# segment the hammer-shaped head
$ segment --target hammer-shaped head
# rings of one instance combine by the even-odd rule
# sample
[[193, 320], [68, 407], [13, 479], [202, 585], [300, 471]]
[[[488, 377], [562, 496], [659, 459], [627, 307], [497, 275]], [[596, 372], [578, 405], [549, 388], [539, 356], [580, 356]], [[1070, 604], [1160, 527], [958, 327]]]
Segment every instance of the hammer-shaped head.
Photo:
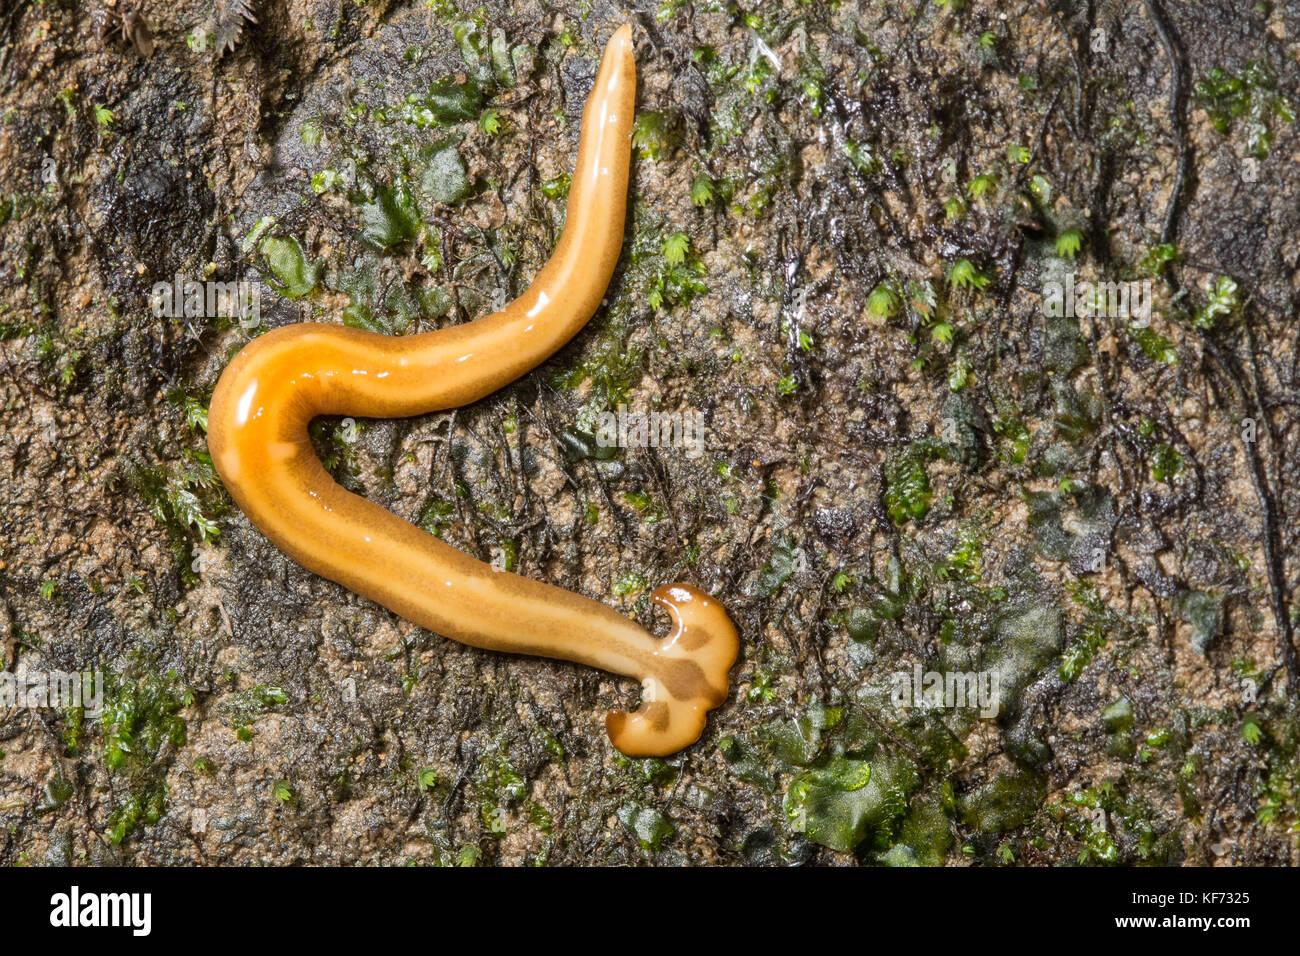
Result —
[[729, 671], [738, 656], [738, 634], [720, 603], [697, 589], [685, 584], [668, 584], [653, 591], [652, 599], [671, 614], [674, 630], [657, 648], [644, 678], [642, 707], [631, 713], [616, 711], [608, 713], [605, 727], [616, 748], [630, 756], [667, 756], [696, 741], [704, 729], [707, 712], [725, 702], [729, 688]]

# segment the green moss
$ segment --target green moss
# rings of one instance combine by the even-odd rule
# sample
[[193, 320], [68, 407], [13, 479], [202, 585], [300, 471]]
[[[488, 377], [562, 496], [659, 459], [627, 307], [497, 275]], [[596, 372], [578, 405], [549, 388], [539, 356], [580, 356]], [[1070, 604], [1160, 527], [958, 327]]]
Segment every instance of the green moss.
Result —
[[525, 807], [529, 823], [539, 831], [543, 833], [550, 833], [553, 826], [553, 815], [546, 807], [535, 801], [529, 800]]
[[690, 305], [695, 297], [709, 291], [700, 278], [707, 274], [707, 269], [685, 233], [676, 233], [665, 238], [661, 245], [662, 261], [650, 270], [646, 278], [646, 300], [654, 310], [659, 311], [666, 307]]
[[1272, 121], [1294, 122], [1295, 114], [1291, 104], [1285, 96], [1276, 92], [1277, 80], [1276, 72], [1270, 62], [1255, 59], [1234, 72], [1215, 67], [1196, 85], [1194, 101], [1206, 111], [1213, 127], [1222, 135], [1230, 135], [1239, 124], [1245, 131], [1247, 152], [1259, 159], [1267, 158], [1273, 143]]
[[360, 257], [351, 270], [334, 278], [335, 287], [349, 296], [349, 303], [342, 312], [343, 324], [383, 334], [394, 335], [405, 333], [418, 315], [428, 319], [437, 317], [451, 307], [450, 299], [445, 290], [438, 286], [423, 287], [414, 294], [404, 281], [385, 272], [380, 258], [372, 254]]
[[205, 451], [185, 450], [180, 461], [167, 470], [150, 467], [138, 467], [129, 477], [130, 485], [146, 503], [152, 516], [162, 525], [174, 556], [178, 563], [182, 581], [188, 585], [197, 582], [197, 575], [193, 568], [193, 550], [196, 543], [195, 532], [199, 543], [215, 540], [220, 532], [215, 519], [225, 512], [217, 493], [218, 479], [209, 454]]
[[714, 180], [706, 173], [700, 172], [694, 177], [691, 187], [691, 196], [692, 202], [695, 206], [702, 207], [710, 205], [716, 199], [716, 192]]
[[157, 823], [166, 812], [167, 787], [160, 777], [152, 781], [149, 785], [129, 794], [110, 811], [107, 818], [107, 838], [114, 846], [119, 845], [141, 826]]
[[963, 289], [980, 290], [986, 287], [991, 281], [989, 277], [985, 276], [968, 260], [962, 259], [953, 264], [949, 269], [947, 275], [948, 284], [953, 289]]
[[1297, 815], [1297, 796], [1300, 792], [1300, 729], [1295, 720], [1270, 720], [1264, 737], [1267, 742], [1265, 768], [1257, 785], [1257, 800], [1256, 820], [1263, 827], [1276, 828], [1280, 831], [1300, 829], [1300, 819]]
[[1110, 636], [1121, 632], [1123, 622], [1107, 605], [1095, 587], [1082, 582], [1076, 582], [1072, 589], [1076, 603], [1084, 608], [1083, 620], [1074, 628], [1058, 669], [1059, 676], [1065, 681], [1074, 680], [1092, 661]]
[[75, 788], [72, 782], [62, 775], [62, 771], [56, 770], [50, 775], [45, 784], [42, 800], [36, 809], [35, 814], [40, 815], [56, 810], [69, 800], [75, 792]]
[[1008, 443], [1003, 455], [1004, 460], [1013, 465], [1023, 464], [1026, 460], [1031, 440], [1031, 435], [1023, 423], [1016, 419], [1008, 418], [999, 418], [993, 422], [994, 432]]
[[566, 198], [571, 186], [571, 175], [567, 172], [542, 182], [540, 188], [544, 195], [548, 198], [558, 200]]
[[453, 304], [451, 297], [447, 289], [440, 285], [431, 285], [420, 288], [415, 295], [422, 317], [427, 321], [439, 319], [449, 312]]
[[756, 593], [763, 598], [770, 597], [777, 592], [794, 573], [806, 569], [806, 558], [803, 551], [795, 545], [794, 539], [789, 534], [781, 533], [776, 536], [771, 559], [759, 572], [755, 584]]
[[1219, 276], [1207, 295], [1206, 304], [1197, 310], [1192, 318], [1193, 325], [1202, 330], [1210, 330], [1223, 323], [1239, 310], [1239, 285], [1229, 276]]
[[933, 797], [917, 797], [899, 826], [896, 843], [877, 859], [884, 865], [897, 866], [941, 866], [953, 844], [950, 820], [940, 800]]
[[475, 768], [471, 782], [471, 789], [479, 807], [480, 819], [486, 831], [497, 838], [506, 835], [510, 808], [520, 805], [528, 793], [527, 782], [515, 768], [508, 755], [499, 743], [493, 743], [484, 752]]
[[455, 504], [443, 498], [433, 497], [422, 509], [416, 523], [425, 531], [436, 536], [440, 535], [456, 512]]
[[1135, 796], [1125, 795], [1126, 783], [1122, 780], [1106, 782], [1072, 793], [1065, 802], [1052, 805], [1061, 815], [1064, 828], [1081, 843], [1077, 861], [1082, 864], [1122, 864], [1151, 863], [1169, 866], [1181, 862], [1185, 852], [1178, 830], [1167, 824], [1157, 824], [1152, 809]]
[[409, 240], [416, 234], [422, 220], [410, 190], [403, 184], [394, 186], [379, 187], [372, 200], [359, 206], [362, 223], [361, 233], [365, 241], [378, 248], [385, 249]]
[[628, 572], [613, 586], [613, 594], [620, 596], [624, 596], [637, 593], [644, 589], [647, 582], [645, 576], [636, 572]]
[[885, 484], [884, 501], [889, 515], [895, 524], [904, 525], [909, 519], [918, 523], [924, 519], [929, 511], [931, 500], [931, 491], [928, 474], [924, 460], [915, 450], [910, 449], [901, 453], [896, 453], [887, 460], [885, 467]]
[[1178, 353], [1176, 348], [1170, 341], [1149, 328], [1129, 325], [1128, 330], [1129, 335], [1139, 346], [1148, 359], [1158, 364], [1171, 365], [1178, 363]]
[[962, 522], [959, 527], [954, 548], [950, 551], [942, 568], [944, 575], [956, 575], [970, 584], [977, 584], [980, 579], [980, 571], [983, 548], [983, 538], [979, 530], [980, 524], [973, 521]]
[[[993, 172], [986, 172], [975, 176], [968, 184], [966, 188], [967, 195], [970, 199], [979, 200], [987, 197], [991, 198], [996, 191], [998, 183], [998, 175]], [[969, 267], [969, 261], [961, 260], [959, 266], [963, 263]]]
[[961, 795], [957, 801], [958, 818], [965, 825], [984, 833], [1002, 833], [1021, 827], [1033, 818], [1046, 799], [1046, 780], [1042, 775], [1026, 772], [1000, 774], [987, 784], [971, 792]]
[[258, 248], [272, 277], [271, 285], [279, 294], [292, 299], [302, 298], [314, 290], [320, 278], [321, 266], [309, 260], [297, 239], [292, 237], [267, 236], [261, 241]]
[[590, 383], [589, 395], [576, 416], [575, 428], [586, 433], [594, 433], [598, 414], [626, 403], [632, 387], [642, 376], [643, 351], [639, 348], [625, 346], [621, 325], [615, 324], [600, 336], [590, 356], [569, 370], [553, 377], [552, 385], [558, 389], [573, 390], [586, 383]]
[[1063, 258], [1073, 258], [1079, 254], [1083, 244], [1083, 236], [1080, 230], [1076, 229], [1062, 231], [1057, 237], [1055, 244], [1057, 255]]
[[181, 389], [174, 389], [167, 394], [167, 400], [171, 403], [180, 407], [184, 414], [187, 425], [193, 430], [207, 432], [208, 410], [200, 401], [186, 394]]
[[876, 286], [868, 296], [866, 306], [868, 314], [877, 320], [884, 321], [894, 316], [898, 311], [901, 305], [901, 298], [894, 284], [887, 281]]
[[254, 722], [264, 714], [284, 704], [288, 698], [279, 686], [259, 684], [247, 689], [231, 694], [220, 705], [219, 712], [237, 727], [245, 726]]
[[450, 123], [477, 118], [483, 107], [485, 99], [490, 89], [489, 85], [475, 78], [449, 77], [432, 83], [425, 97], [417, 97], [414, 103], [408, 97], [408, 106], [415, 105], [419, 118], [423, 120], [430, 118], [443, 123]]
[[1159, 443], [1154, 447], [1151, 460], [1151, 475], [1154, 480], [1171, 483], [1183, 470], [1183, 459], [1181, 454], [1169, 444]]
[[673, 153], [681, 144], [684, 128], [680, 113], [674, 109], [661, 111], [643, 111], [639, 112], [634, 123], [632, 138], [633, 145], [639, 157], [654, 162], [659, 162]]
[[1175, 244], [1156, 244], [1151, 247], [1138, 265], [1139, 271], [1146, 275], [1158, 276], [1163, 274], [1168, 264], [1178, 259], [1178, 251]]
[[852, 852], [870, 836], [886, 842], [892, 833], [892, 829], [905, 813], [910, 796], [921, 784], [916, 764], [906, 758], [881, 754], [871, 761], [844, 757], [832, 758], [819, 767], [796, 775], [786, 792], [782, 807], [792, 828], [814, 842], [842, 852]]
[[415, 171], [415, 198], [426, 208], [435, 203], [451, 205], [459, 202], [470, 194], [471, 186], [464, 162], [455, 143], [449, 140], [445, 140], [422, 151], [421, 158], [422, 168]]
[[1133, 725], [1133, 708], [1132, 701], [1126, 697], [1121, 697], [1104, 708], [1101, 715], [1104, 728], [1108, 734], [1126, 733]]
[[669, 819], [658, 810], [633, 804], [626, 804], [619, 808], [616, 815], [618, 819], [628, 833], [635, 837], [642, 849], [653, 852], [659, 850], [663, 842], [675, 834], [675, 828]]
[[63, 718], [63, 730], [64, 752], [66, 756], [77, 756], [83, 738], [85, 727], [85, 712], [84, 707], [73, 707], [64, 711]]
[[135, 681], [111, 674], [105, 677], [103, 710], [99, 719], [104, 738], [103, 762], [109, 774], [124, 778], [127, 792], [108, 815], [108, 839], [115, 845], [119, 844], [141, 825], [155, 823], [165, 813], [167, 788], [165, 782], [166, 767], [160, 759], [164, 746], [181, 747], [186, 743], [186, 721], [178, 715], [182, 707], [181, 697], [172, 684], [155, 675], [149, 675]]
[[760, 669], [755, 672], [746, 695], [748, 700], [752, 702], [767, 702], [773, 700], [776, 694], [771, 685], [771, 675]]

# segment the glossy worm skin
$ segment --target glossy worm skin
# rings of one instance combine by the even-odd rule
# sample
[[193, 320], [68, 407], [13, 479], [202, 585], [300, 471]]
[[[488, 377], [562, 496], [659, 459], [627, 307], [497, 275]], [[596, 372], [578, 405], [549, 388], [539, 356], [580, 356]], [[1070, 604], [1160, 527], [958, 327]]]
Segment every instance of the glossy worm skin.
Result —
[[412, 336], [392, 337], [335, 325], [304, 323], [278, 328], [251, 341], [224, 370], [210, 403], [208, 441], [215, 467], [240, 508], [275, 545], [301, 565], [433, 631], [475, 647], [571, 660], [637, 679], [643, 684], [643, 705], [634, 713], [610, 712], [605, 725], [616, 748], [634, 756], [668, 755], [694, 742], [702, 732], [707, 711], [724, 702], [738, 648], [737, 633], [720, 603], [686, 584], [664, 585], [652, 597], [672, 615], [673, 633], [661, 640], [605, 605], [479, 562], [332, 481], [315, 455], [306, 429], [316, 415], [405, 417], [463, 405], [488, 395], [540, 364], [568, 341], [598, 308], [620, 255], [624, 226], [636, 79], [631, 29], [627, 24], [611, 37], [584, 112], [564, 231], [552, 256], [524, 294], [501, 311], [466, 324]]

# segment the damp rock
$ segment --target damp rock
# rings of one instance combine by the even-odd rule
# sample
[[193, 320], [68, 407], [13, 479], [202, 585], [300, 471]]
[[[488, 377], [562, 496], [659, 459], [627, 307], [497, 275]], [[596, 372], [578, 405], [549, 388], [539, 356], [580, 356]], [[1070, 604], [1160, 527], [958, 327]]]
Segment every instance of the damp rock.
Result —
[[1190, 626], [1190, 641], [1192, 647], [1198, 654], [1205, 655], [1209, 647], [1218, 636], [1223, 626], [1224, 610], [1224, 596], [1201, 590], [1186, 590], [1179, 593], [1174, 600], [1174, 609], [1180, 619]]

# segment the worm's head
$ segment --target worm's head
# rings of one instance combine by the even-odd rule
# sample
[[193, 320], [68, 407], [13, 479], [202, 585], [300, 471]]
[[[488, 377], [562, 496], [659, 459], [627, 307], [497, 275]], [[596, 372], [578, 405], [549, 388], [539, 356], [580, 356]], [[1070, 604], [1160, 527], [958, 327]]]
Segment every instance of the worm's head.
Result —
[[632, 713], [617, 711], [607, 714], [606, 729], [615, 746], [630, 757], [667, 756], [695, 742], [704, 730], [707, 712], [723, 704], [729, 692], [729, 672], [739, 653], [738, 634], [719, 601], [686, 584], [669, 584], [654, 590], [652, 600], [669, 611], [675, 629], [658, 647], [643, 679], [642, 706]]

